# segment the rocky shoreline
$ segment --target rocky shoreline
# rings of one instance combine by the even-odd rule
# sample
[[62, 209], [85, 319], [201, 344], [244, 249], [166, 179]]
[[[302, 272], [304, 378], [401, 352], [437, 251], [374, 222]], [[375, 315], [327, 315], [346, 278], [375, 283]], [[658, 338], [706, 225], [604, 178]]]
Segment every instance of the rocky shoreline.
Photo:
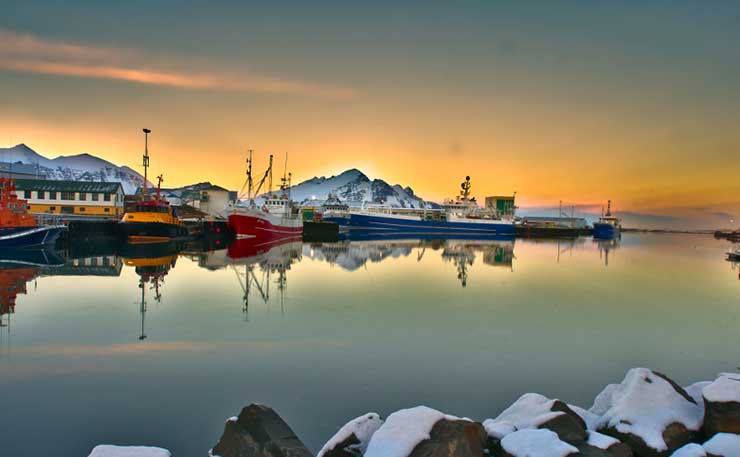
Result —
[[[595, 399], [591, 407], [586, 409], [533, 393], [526, 394], [497, 416], [479, 421], [453, 416], [422, 406], [396, 411], [384, 419], [377, 413], [367, 413], [348, 422], [331, 437], [315, 457], [561, 457], [572, 456], [607, 457], [740, 457], [740, 373], [722, 373], [713, 381], [699, 382], [683, 388], [663, 374], [644, 368], [630, 369], [621, 383], [608, 385]], [[208, 455], [215, 457], [314, 457], [283, 419], [272, 408], [254, 403], [244, 408], [238, 416], [227, 420], [223, 434]], [[135, 455], [139, 457], [171, 455], [165, 450], [153, 447], [149, 455], [139, 447], [136, 454], [124, 454], [126, 447], [98, 446], [89, 457]]]

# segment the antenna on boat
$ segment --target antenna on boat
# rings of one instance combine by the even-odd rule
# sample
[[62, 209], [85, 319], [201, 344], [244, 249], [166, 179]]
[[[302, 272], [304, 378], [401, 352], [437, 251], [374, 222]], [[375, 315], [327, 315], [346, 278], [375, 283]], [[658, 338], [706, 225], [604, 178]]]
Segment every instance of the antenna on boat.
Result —
[[273, 171], [273, 154], [270, 154], [269, 159], [268, 174], [269, 172], [268, 191], [268, 198], [271, 197], [272, 192], [273, 176], [272, 169]]
[[251, 200], [252, 196], [253, 179], [252, 176], [252, 160], [253, 150], [249, 148], [248, 152], [247, 163], [247, 177], [248, 195], [248, 199]]
[[163, 175], [161, 174], [158, 176], [157, 177], [158, 181], [156, 197], [157, 201], [161, 200], [160, 199], [161, 188], [161, 184], [163, 181]]
[[144, 177], [143, 193], [146, 197], [148, 195], [147, 176], [147, 171], [149, 166], [148, 143], [148, 134], [151, 133], [151, 130], [147, 128], [142, 128], [145, 135], [145, 149], [143, 157]]
[[611, 200], [608, 200], [608, 202], [606, 216], [609, 217], [611, 216]]

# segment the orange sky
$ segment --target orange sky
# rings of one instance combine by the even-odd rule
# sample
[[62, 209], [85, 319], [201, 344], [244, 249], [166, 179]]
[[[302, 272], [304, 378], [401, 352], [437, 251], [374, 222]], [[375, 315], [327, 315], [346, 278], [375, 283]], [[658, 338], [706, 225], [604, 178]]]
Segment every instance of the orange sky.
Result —
[[[553, 12], [544, 23], [530, 23], [531, 8], [464, 9], [448, 15], [401, 15], [390, 23], [370, 9], [365, 16], [344, 10], [323, 18], [285, 15], [286, 31], [240, 26], [238, 5], [228, 10], [202, 18], [202, 30], [187, 27], [190, 17], [174, 15], [171, 26], [164, 20], [167, 11], [152, 10], [152, 24], [161, 19], [162, 30], [141, 18], [146, 38], [117, 24], [116, 15], [96, 10], [98, 23], [83, 22], [76, 33], [67, 28], [27, 30], [22, 9], [0, 25], [0, 93], [5, 108], [0, 112], [0, 146], [22, 143], [49, 157], [86, 152], [139, 169], [143, 126], [152, 129], [150, 152], [153, 174], [164, 173], [166, 187], [206, 180], [234, 189], [242, 187], [247, 147], [257, 151], [257, 169], [262, 169], [271, 151], [282, 165], [282, 154], [289, 151], [294, 182], [355, 168], [394, 184], [408, 185], [424, 198], [436, 200], [455, 194], [463, 177], [471, 174], [475, 196], [517, 193], [519, 205], [596, 204], [612, 199], [619, 210], [656, 211], [704, 208], [713, 211], [740, 211], [740, 128], [740, 63], [738, 47], [729, 45], [738, 31], [722, 25], [726, 11], [709, 12], [698, 18], [668, 9], [604, 11], [583, 9]], [[646, 13], [661, 24], [658, 30], [645, 20]], [[278, 18], [265, 10], [265, 25]], [[697, 24], [690, 30], [682, 26], [690, 19]]]

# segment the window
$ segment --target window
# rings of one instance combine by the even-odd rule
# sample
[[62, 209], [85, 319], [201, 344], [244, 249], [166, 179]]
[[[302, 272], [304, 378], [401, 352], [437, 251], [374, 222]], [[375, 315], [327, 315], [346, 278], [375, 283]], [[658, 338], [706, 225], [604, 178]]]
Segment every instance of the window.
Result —
[[24, 193], [24, 198], [28, 199], [32, 197], [31, 196], [32, 192], [29, 190], [25, 190]]
[[91, 192], [91, 200], [94, 201], [98, 201], [99, 199], [99, 194], [97, 192], [93, 192], [92, 194]]
[[108, 213], [109, 211], [110, 213], [110, 208], [106, 207], [105, 209], [104, 207], [104, 212]]
[[57, 192], [55, 191], [50, 191], [49, 194], [49, 199], [54, 200], [56, 200], [57, 196]]
[[74, 198], [74, 194], [71, 192], [66, 191], [62, 191], [60, 196], [61, 200], [73, 200]]
[[56, 207], [54, 206], [50, 206], [49, 210], [51, 211], [55, 211], [56, 209]]
[[107, 193], [104, 193], [104, 201], [110, 201], [111, 199], [111, 194]]
[[37, 198], [40, 199], [44, 199], [45, 197], [45, 191], [37, 191]]
[[79, 207], [79, 212], [85, 212], [85, 207]]
[[79, 192], [79, 200], [81, 201], [85, 201], [86, 199], [87, 194], [84, 192]]

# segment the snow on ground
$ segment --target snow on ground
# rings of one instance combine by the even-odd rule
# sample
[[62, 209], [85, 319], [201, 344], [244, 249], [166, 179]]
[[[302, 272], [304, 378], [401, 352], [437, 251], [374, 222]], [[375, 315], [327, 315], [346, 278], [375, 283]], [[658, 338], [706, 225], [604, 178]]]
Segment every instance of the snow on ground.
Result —
[[516, 457], [563, 457], [578, 452], [577, 448], [560, 440], [556, 433], [546, 429], [528, 429], [516, 431], [507, 435], [501, 440], [501, 447], [508, 453]]
[[673, 457], [706, 457], [706, 452], [704, 448], [700, 445], [696, 443], [689, 443], [678, 449], [670, 456]]
[[588, 434], [587, 444], [605, 450], [620, 442], [616, 438], [593, 431], [589, 431]]
[[719, 456], [728, 457], [740, 457], [740, 435], [727, 433], [716, 433], [709, 441], [705, 442], [702, 446], [706, 452], [706, 453]]
[[703, 388], [702, 393], [705, 399], [711, 402], [740, 402], [740, 376], [736, 377], [722, 373], [718, 379]]
[[433, 427], [437, 422], [443, 419], [452, 420], [462, 420], [454, 416], [450, 416], [426, 406], [418, 406], [413, 408], [400, 410], [390, 415], [378, 430], [374, 433], [363, 457], [407, 457], [419, 443], [430, 438], [430, 434]]
[[137, 446], [97, 445], [87, 457], [170, 457], [171, 453], [167, 450], [159, 447]]
[[668, 425], [675, 422], [683, 424], [688, 430], [696, 431], [700, 428], [703, 420], [701, 407], [685, 398], [666, 380], [645, 368], [630, 369], [625, 378], [617, 388], [611, 390], [611, 394], [599, 399], [599, 408], [603, 408], [609, 396], [611, 405], [598, 422], [596, 429], [611, 427], [622, 433], [629, 433], [641, 437], [647, 445], [659, 451], [668, 449], [662, 434]]
[[354, 446], [363, 454], [367, 447], [369, 440], [383, 423], [383, 421], [377, 413], [369, 413], [352, 420], [339, 429], [339, 430], [323, 447], [319, 452], [317, 457], [322, 457], [325, 453], [334, 448], [340, 443], [346, 440], [353, 434], [358, 438], [360, 444]]

